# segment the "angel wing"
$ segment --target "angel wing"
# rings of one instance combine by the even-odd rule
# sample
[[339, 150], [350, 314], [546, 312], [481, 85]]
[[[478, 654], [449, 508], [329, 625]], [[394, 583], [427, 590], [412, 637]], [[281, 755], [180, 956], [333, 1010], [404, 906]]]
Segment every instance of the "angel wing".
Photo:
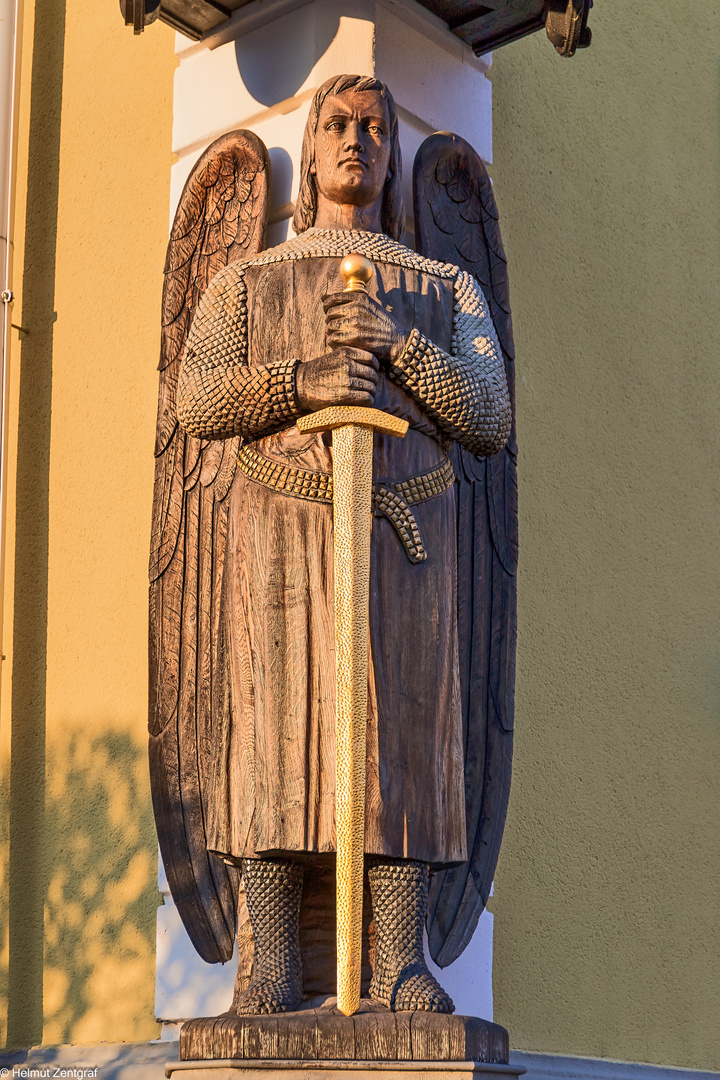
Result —
[[459, 266], [477, 277], [489, 305], [503, 353], [513, 409], [512, 431], [506, 449], [490, 458], [478, 458], [455, 443], [452, 454], [457, 483], [458, 527], [458, 622], [465, 753], [465, 778], [468, 863], [435, 875], [432, 881], [428, 917], [428, 936], [431, 955], [442, 968], [453, 962], [468, 945], [489, 895], [502, 838], [510, 786], [513, 735], [516, 622], [517, 507], [514, 369], [514, 354], [506, 261], [499, 229], [498, 214], [489, 176], [479, 156], [464, 139], [443, 131], [426, 139], [416, 155], [413, 178], [416, 243], [420, 254]]
[[172, 229], [165, 267], [150, 575], [150, 658], [149, 751], [152, 797], [162, 857], [173, 898], [194, 946], [206, 962], [224, 962], [231, 957], [234, 942], [238, 883], [236, 872], [207, 851], [205, 837], [206, 803], [209, 792], [208, 766], [216, 719], [225, 703], [226, 683], [219, 641], [219, 600], [226, 546], [228, 494], [234, 479], [240, 440], [203, 441], [187, 436], [177, 423], [176, 392], [182, 350], [199, 300], [214, 275], [227, 264], [263, 249], [268, 214], [270, 166], [267, 149], [257, 135], [237, 130], [215, 141], [197, 162], [184, 187]]

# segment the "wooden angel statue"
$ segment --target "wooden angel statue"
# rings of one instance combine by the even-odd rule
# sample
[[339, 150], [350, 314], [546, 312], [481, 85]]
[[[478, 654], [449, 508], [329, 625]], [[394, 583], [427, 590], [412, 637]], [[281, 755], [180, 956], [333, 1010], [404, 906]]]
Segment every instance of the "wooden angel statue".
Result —
[[[414, 173], [416, 250], [405, 247], [398, 120], [387, 86], [369, 77], [339, 76], [321, 86], [312, 103], [305, 133], [293, 240], [264, 251], [270, 163], [263, 143], [248, 131], [221, 137], [201, 158], [183, 191], [168, 250], [164, 299], [152, 557], [150, 755], [154, 805], [164, 865], [177, 907], [197, 950], [208, 961], [226, 961], [232, 952], [240, 902], [252, 928], [252, 974], [239, 979], [232, 1008], [237, 1015], [294, 1010], [310, 992], [333, 994], [333, 958], [319, 956], [323, 904], [332, 918], [332, 869], [335, 846], [335, 688], [333, 622], [332, 444], [327, 436], [299, 432], [297, 418], [333, 404], [373, 405], [410, 422], [405, 440], [377, 435], [374, 448], [365, 850], [372, 918], [370, 999], [391, 1010], [453, 1011], [452, 1002], [426, 967], [422, 949], [425, 924], [432, 957], [444, 967], [468, 944], [489, 893], [504, 823], [511, 764], [515, 628], [516, 500], [511, 327], [505, 262], [489, 178], [473, 149], [455, 135], [435, 134], [419, 150]], [[375, 265], [367, 293], [343, 291], [338, 264], [348, 252], [362, 253]]]

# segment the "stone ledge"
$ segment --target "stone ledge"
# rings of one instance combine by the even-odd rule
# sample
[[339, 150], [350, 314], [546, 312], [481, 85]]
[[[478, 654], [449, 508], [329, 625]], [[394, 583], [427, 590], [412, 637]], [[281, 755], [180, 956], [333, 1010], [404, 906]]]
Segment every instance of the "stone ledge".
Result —
[[510, 1051], [510, 1063], [527, 1069], [525, 1080], [719, 1080], [720, 1072], [711, 1072], [639, 1063], [624, 1062], [593, 1058], [584, 1058], [516, 1051]]
[[[167, 1060], [178, 1055], [178, 1042], [158, 1040], [140, 1043], [107, 1043], [79, 1045], [49, 1045], [3, 1052], [0, 1056], [0, 1070], [7, 1069], [6, 1080], [53, 1080], [54, 1070], [97, 1070], [97, 1080], [164, 1080]], [[94, 1080], [86, 1074], [81, 1080]], [[27, 1078], [20, 1073], [31, 1073]], [[64, 1080], [59, 1075], [57, 1080]]]
[[193, 1061], [173, 1062], [166, 1065], [166, 1077], [173, 1080], [289, 1080], [292, 1073], [299, 1073], [303, 1080], [459, 1080], [476, 1076], [505, 1077], [516, 1080], [526, 1072], [524, 1066], [468, 1061], [422, 1061], [276, 1060], [240, 1061], [236, 1059], [218, 1060], [211, 1061]]

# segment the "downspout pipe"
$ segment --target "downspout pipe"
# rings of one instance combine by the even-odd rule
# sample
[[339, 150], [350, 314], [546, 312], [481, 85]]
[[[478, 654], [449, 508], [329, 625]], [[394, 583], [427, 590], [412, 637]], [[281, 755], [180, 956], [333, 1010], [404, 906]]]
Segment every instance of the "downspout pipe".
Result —
[[[14, 206], [15, 164], [20, 35], [21, 0], [0, 0], [0, 321], [0, 492], [0, 649], [3, 641], [4, 575], [6, 556], [6, 526], [9, 362], [12, 301], [13, 212]], [[2, 668], [0, 664], [0, 683], [2, 679]]]

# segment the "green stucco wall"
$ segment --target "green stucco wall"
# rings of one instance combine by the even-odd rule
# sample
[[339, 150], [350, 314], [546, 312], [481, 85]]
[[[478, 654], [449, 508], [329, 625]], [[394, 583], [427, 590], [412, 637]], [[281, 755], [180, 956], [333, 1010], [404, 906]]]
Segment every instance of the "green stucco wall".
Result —
[[720, 1070], [720, 693], [719, 576], [720, 236], [720, 10], [706, 0], [603, 0], [590, 16], [595, 43], [570, 61], [560, 59], [541, 34], [499, 51], [493, 60], [494, 179], [510, 267], [517, 350], [522, 532], [515, 776], [495, 895], [495, 1018], [508, 1026], [514, 1047]]

